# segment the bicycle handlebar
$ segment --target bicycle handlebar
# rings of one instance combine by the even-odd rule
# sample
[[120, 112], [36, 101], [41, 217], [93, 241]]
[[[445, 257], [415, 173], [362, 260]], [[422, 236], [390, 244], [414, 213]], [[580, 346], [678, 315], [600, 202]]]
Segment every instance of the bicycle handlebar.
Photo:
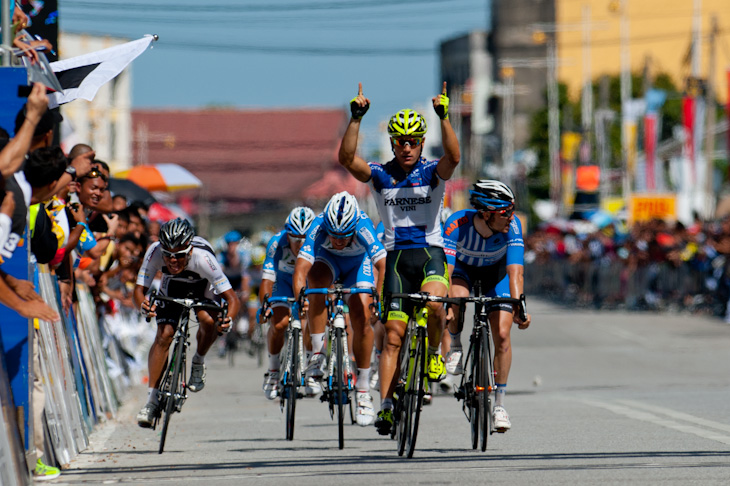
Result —
[[439, 302], [457, 305], [461, 307], [469, 302], [479, 303], [494, 306], [492, 305], [506, 304], [519, 306], [517, 310], [519, 318], [523, 321], [527, 320], [526, 312], [526, 302], [524, 293], [519, 299], [503, 297], [489, 297], [485, 296], [471, 297], [443, 297], [431, 295], [425, 292], [418, 293], [390, 293], [391, 298], [403, 298], [418, 302]]
[[[180, 305], [189, 310], [191, 309], [200, 310], [209, 310], [215, 312], [222, 312], [221, 322], [224, 322], [227, 317], [228, 307], [228, 301], [224, 300], [220, 305], [203, 302], [194, 298], [178, 298], [160, 295], [154, 291], [150, 295], [149, 300], [150, 304], [150, 308], [154, 305], [156, 301], [170, 302]], [[151, 321], [151, 317], [147, 316], [145, 321], [150, 322]], [[224, 332], [230, 332], [230, 327], [223, 331]]]
[[340, 285], [335, 285], [334, 288], [322, 288], [302, 289], [299, 299], [303, 300], [306, 295], [318, 294], [323, 295], [344, 295], [365, 294], [369, 294], [373, 297], [374, 302], [370, 304], [370, 307], [373, 311], [378, 319], [380, 319], [379, 294], [375, 288], [359, 288], [355, 287], [351, 288], [343, 287]]

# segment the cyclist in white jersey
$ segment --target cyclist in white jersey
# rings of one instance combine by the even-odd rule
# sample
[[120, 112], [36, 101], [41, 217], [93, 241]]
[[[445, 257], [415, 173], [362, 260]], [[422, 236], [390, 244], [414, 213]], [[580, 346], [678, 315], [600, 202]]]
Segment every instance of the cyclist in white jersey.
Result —
[[[389, 435], [393, 422], [393, 398], [397, 360], [412, 306], [400, 299], [387, 299], [391, 292], [428, 292], [432, 295], [445, 296], [448, 291], [448, 276], [442, 238], [440, 217], [446, 180], [451, 177], [461, 158], [458, 141], [448, 119], [448, 99], [444, 82], [442, 93], [432, 99], [434, 109], [441, 120], [440, 124], [444, 154], [439, 160], [427, 161], [422, 157], [422, 145], [427, 128], [425, 119], [414, 110], [404, 109], [391, 117], [388, 127], [394, 158], [384, 165], [368, 162], [356, 155], [359, 130], [362, 116], [367, 112], [371, 101], [363, 96], [361, 83], [357, 95], [350, 103], [352, 116], [342, 140], [338, 161], [358, 180], [369, 184], [384, 226], [383, 242], [387, 252], [384, 284], [381, 292], [384, 302], [386, 341], [380, 360], [381, 407], [375, 425], [381, 435]], [[445, 376], [444, 359], [437, 353], [445, 314], [442, 305], [429, 305], [428, 335], [429, 343], [428, 375], [430, 380], [438, 381]]]
[[224, 297], [228, 303], [228, 316], [225, 323], [219, 323], [218, 315], [202, 310], [197, 311], [199, 326], [197, 334], [197, 349], [192, 361], [191, 372], [188, 387], [193, 393], [204, 389], [205, 379], [204, 357], [216, 339], [219, 332], [230, 327], [230, 322], [237, 316], [240, 302], [216, 259], [215, 253], [208, 241], [195, 235], [189, 221], [179, 218], [161, 225], [159, 239], [149, 247], [138, 275], [134, 295], [135, 302], [146, 315], [157, 318], [157, 335], [148, 355], [149, 377], [149, 390], [148, 401], [136, 416], [140, 427], [151, 427], [155, 417], [159, 415], [158, 388], [167, 359], [169, 350], [182, 310], [180, 306], [168, 302], [151, 305], [146, 296], [157, 271], [163, 272], [159, 292], [163, 296], [186, 298], [203, 298], [218, 302]]

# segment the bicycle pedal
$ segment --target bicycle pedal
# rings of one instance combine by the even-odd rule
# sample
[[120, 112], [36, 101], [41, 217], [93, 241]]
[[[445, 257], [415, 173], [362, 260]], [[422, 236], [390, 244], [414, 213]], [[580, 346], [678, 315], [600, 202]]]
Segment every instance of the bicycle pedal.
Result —
[[454, 392], [454, 395], [457, 400], [462, 400], [466, 398], [466, 395], [465, 391], [461, 388]]
[[328, 402], [329, 400], [328, 392], [327, 391], [323, 391], [323, 392], [320, 396], [320, 401], [323, 402]]

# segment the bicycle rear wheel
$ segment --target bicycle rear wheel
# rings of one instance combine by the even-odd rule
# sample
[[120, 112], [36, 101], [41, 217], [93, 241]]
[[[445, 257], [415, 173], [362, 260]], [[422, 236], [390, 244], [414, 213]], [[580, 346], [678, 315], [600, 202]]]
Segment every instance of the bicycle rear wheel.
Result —
[[480, 394], [480, 402], [481, 408], [480, 412], [481, 434], [481, 452], [486, 451], [488, 439], [492, 431], [491, 392], [494, 387], [494, 376], [492, 370], [492, 363], [491, 350], [489, 340], [490, 338], [488, 332], [484, 331], [481, 334], [481, 352], [480, 354], [482, 363], [480, 368], [483, 381], [483, 390]]
[[286, 402], [286, 440], [293, 440], [294, 436], [295, 416], [299, 374], [299, 329], [292, 329], [292, 333], [290, 339], [290, 345], [287, 352], [291, 353], [288, 359], [287, 375], [284, 387], [285, 398]]
[[[168, 384], [169, 396], [166, 397], [166, 401], [164, 413], [163, 425], [158, 453], [163, 454], [170, 419], [176, 408], [176, 401], [177, 397], [184, 393], [181, 381], [184, 357], [185, 338], [181, 335], [176, 343], [171, 361], [169, 374], [170, 380]], [[163, 387], [163, 393], [168, 393], [166, 392]]]
[[470, 379], [468, 385], [468, 396], [470, 412], [470, 424], [472, 448], [476, 450], [479, 444], [481, 412], [481, 400], [483, 393], [480, 393], [480, 387], [483, 387], [482, 370], [482, 362], [483, 358], [482, 353], [480, 333], [475, 336], [472, 343], [472, 358], [470, 366]]
[[346, 389], [344, 385], [344, 378], [345, 368], [344, 359], [350, 359], [344, 356], [343, 348], [343, 339], [345, 339], [342, 329], [338, 328], [335, 331], [335, 340], [334, 340], [336, 363], [334, 368], [335, 380], [333, 384], [334, 392], [336, 397], [335, 401], [337, 410], [338, 432], [338, 441], [339, 449], [344, 449], [344, 406]]
[[407, 437], [407, 457], [412, 459], [415, 449], [418, 429], [425, 391], [427, 360], [426, 329], [419, 327], [417, 331], [417, 337], [411, 376], [411, 386], [407, 394], [411, 396], [408, 413], [408, 420], [413, 422], [409, 426], [409, 433]]

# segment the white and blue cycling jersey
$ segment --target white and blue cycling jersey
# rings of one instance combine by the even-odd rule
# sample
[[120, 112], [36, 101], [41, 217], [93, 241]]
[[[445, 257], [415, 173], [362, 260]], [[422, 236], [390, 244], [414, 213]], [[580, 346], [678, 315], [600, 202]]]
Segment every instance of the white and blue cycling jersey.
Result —
[[[485, 295], [510, 297], [509, 288], [509, 277], [505, 275], [505, 267], [512, 264], [524, 265], [524, 245], [520, 220], [515, 217], [510, 223], [508, 234], [498, 233], [486, 238], [479, 234], [474, 226], [474, 220], [478, 215], [478, 211], [471, 209], [465, 209], [455, 213], [444, 223], [444, 250], [448, 264], [454, 266], [452, 277], [457, 277], [467, 281], [471, 288], [473, 278], [478, 275], [488, 287], [497, 287], [491, 292], [485, 291]], [[483, 267], [488, 274], [480, 274], [477, 270]]]
[[286, 230], [282, 230], [273, 236], [268, 243], [262, 274], [262, 280], [269, 280], [274, 282], [274, 286], [272, 290], [272, 296], [281, 297], [293, 297], [293, 289], [292, 280], [296, 259], [296, 257], [290, 247]]
[[428, 161], [422, 157], [407, 175], [394, 159], [383, 165], [373, 162], [367, 162], [371, 169], [371, 177], [368, 182], [385, 229], [383, 242], [387, 251], [430, 247], [443, 247], [442, 230], [440, 216], [445, 188], [445, 181], [437, 173], [438, 160]]
[[360, 211], [353, 237], [349, 244], [342, 249], [337, 249], [332, 246], [323, 222], [324, 215], [322, 213], [316, 217], [298, 254], [298, 258], [302, 258], [312, 264], [316, 261], [320, 261], [329, 267], [335, 280], [339, 280], [344, 287], [372, 287], [374, 283], [372, 265], [386, 257], [386, 252], [379, 240], [371, 220], [364, 211]]
[[444, 240], [447, 263], [453, 265], [457, 260], [467, 265], [479, 267], [489, 266], [497, 263], [506, 256], [506, 265], [524, 263], [524, 245], [520, 220], [516, 217], [512, 220], [507, 234], [499, 233], [486, 238], [480, 235], [474, 226], [474, 219], [479, 213], [471, 208], [455, 212], [446, 222], [444, 226]]

